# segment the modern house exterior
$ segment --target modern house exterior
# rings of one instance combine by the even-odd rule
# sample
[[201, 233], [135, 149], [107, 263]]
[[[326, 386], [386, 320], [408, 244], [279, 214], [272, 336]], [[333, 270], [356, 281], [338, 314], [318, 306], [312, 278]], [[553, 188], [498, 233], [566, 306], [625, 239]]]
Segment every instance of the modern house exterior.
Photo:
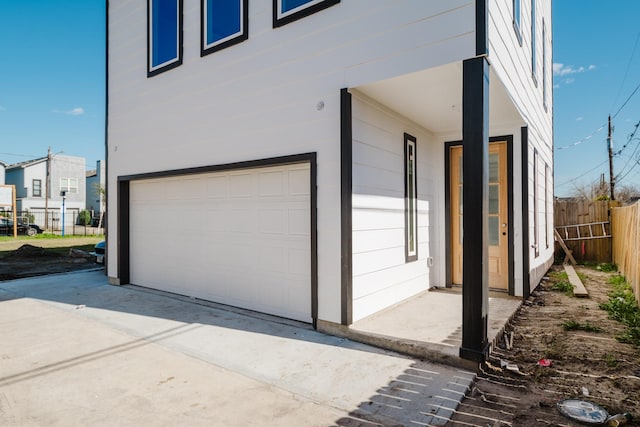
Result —
[[487, 352], [488, 289], [526, 298], [552, 263], [553, 101], [551, 75], [551, 0], [377, 0], [147, 0], [110, 0], [108, 4], [107, 170], [109, 230], [107, 274], [114, 285], [132, 283], [307, 322], [322, 330], [348, 325], [434, 287], [461, 286], [463, 303], [461, 357], [480, 361]]
[[[34, 215], [37, 224], [42, 227], [51, 228], [59, 228], [61, 224], [54, 224], [53, 221], [59, 221], [59, 215], [44, 215], [46, 209], [60, 211], [64, 202], [66, 215], [65, 222], [71, 224], [75, 214], [85, 209], [85, 159], [81, 157], [55, 154], [48, 161], [48, 157], [44, 157], [10, 165], [6, 169], [6, 183], [16, 185], [16, 207], [18, 212], [28, 212]], [[44, 224], [46, 216], [49, 224]]]
[[96, 161], [96, 169], [87, 171], [86, 174], [86, 183], [85, 187], [86, 191], [86, 210], [93, 213], [94, 218], [100, 218], [105, 208], [105, 193], [106, 185], [105, 162], [100, 160]]

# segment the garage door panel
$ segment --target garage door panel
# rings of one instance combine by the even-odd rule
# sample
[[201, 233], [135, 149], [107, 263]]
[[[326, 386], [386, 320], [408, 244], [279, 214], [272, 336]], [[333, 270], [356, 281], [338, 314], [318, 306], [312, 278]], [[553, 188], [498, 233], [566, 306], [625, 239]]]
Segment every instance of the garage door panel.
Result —
[[131, 229], [130, 250], [131, 255], [130, 266], [132, 283], [197, 297], [309, 322], [311, 318], [311, 268], [309, 170], [308, 164], [258, 168], [242, 171], [216, 172], [189, 176], [133, 181], [130, 186], [130, 225]]
[[274, 172], [267, 172], [259, 174], [259, 193], [261, 197], [274, 196], [282, 196], [284, 192], [285, 185], [285, 181], [286, 171], [276, 171]]

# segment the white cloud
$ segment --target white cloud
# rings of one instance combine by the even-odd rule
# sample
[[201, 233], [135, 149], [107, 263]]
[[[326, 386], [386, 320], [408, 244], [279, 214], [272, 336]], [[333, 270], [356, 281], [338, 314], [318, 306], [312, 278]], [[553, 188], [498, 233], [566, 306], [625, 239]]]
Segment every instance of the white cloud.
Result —
[[564, 76], [593, 70], [597, 67], [592, 64], [585, 68], [584, 66], [577, 67], [573, 65], [565, 65], [561, 63], [553, 63], [553, 74], [557, 76]]
[[573, 78], [568, 78], [564, 80], [565, 85], [566, 84], [570, 84], [575, 82], [575, 79]]
[[83, 115], [85, 112], [83, 108], [81, 107], [77, 107], [67, 112], [67, 114], [74, 115]]
[[81, 107], [77, 107], [70, 110], [53, 110], [54, 113], [58, 113], [76, 116], [85, 114], [85, 109]]
[[576, 121], [581, 121], [584, 119], [582, 118], [584, 117], [580, 116], [576, 118]]

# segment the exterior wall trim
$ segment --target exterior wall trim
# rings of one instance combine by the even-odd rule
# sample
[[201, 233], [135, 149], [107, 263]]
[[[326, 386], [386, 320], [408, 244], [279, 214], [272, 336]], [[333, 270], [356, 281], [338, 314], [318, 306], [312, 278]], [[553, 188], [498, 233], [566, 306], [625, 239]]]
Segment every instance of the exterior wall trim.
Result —
[[529, 170], [528, 157], [528, 127], [524, 125], [521, 129], [521, 175], [522, 184], [521, 188], [522, 194], [522, 243], [523, 293], [523, 299], [526, 300], [530, 295], [530, 254], [529, 217], [529, 202], [528, 177]]
[[280, 166], [303, 163], [310, 163], [310, 218], [311, 266], [310, 270], [311, 280], [311, 311], [313, 328], [316, 328], [318, 315], [318, 256], [317, 233], [317, 152], [306, 153], [262, 159], [223, 164], [129, 175], [118, 176], [118, 228], [117, 232], [118, 238], [118, 276], [120, 284], [130, 284], [130, 183], [137, 180], [190, 175], [205, 173], [249, 169], [272, 166]]
[[353, 280], [352, 219], [352, 195], [353, 191], [352, 184], [353, 179], [352, 170], [353, 147], [352, 134], [352, 96], [348, 89], [344, 88], [340, 91], [341, 113], [340, 123], [341, 129], [340, 151], [341, 157], [341, 324], [350, 325], [353, 320]]
[[476, 0], [475, 4], [476, 12], [476, 56], [489, 55], [488, 28], [488, 15], [487, 0]]
[[463, 218], [463, 257], [465, 261], [463, 267], [463, 286], [462, 305], [463, 309], [462, 342], [459, 353], [462, 358], [482, 363], [488, 353], [489, 344], [487, 336], [488, 316], [488, 275], [487, 262], [488, 258], [486, 224], [488, 204], [488, 178], [489, 108], [489, 65], [486, 57], [476, 57], [463, 61], [463, 99], [462, 118], [463, 150], [463, 203], [466, 208]]

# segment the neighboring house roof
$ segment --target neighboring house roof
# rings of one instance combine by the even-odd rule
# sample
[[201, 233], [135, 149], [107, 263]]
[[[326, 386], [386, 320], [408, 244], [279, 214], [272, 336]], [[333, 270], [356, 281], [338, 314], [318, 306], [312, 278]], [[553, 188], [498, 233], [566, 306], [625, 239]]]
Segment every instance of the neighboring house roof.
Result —
[[94, 177], [97, 176], [97, 170], [87, 170], [86, 173], [86, 178]]
[[6, 170], [14, 169], [23, 168], [43, 162], [47, 160], [47, 157], [43, 157], [41, 158], [35, 159], [22, 162], [14, 164], [7, 166]]
[[10, 165], [9, 164], [1, 160], [0, 161], [0, 166], [2, 166], [6, 168]]

